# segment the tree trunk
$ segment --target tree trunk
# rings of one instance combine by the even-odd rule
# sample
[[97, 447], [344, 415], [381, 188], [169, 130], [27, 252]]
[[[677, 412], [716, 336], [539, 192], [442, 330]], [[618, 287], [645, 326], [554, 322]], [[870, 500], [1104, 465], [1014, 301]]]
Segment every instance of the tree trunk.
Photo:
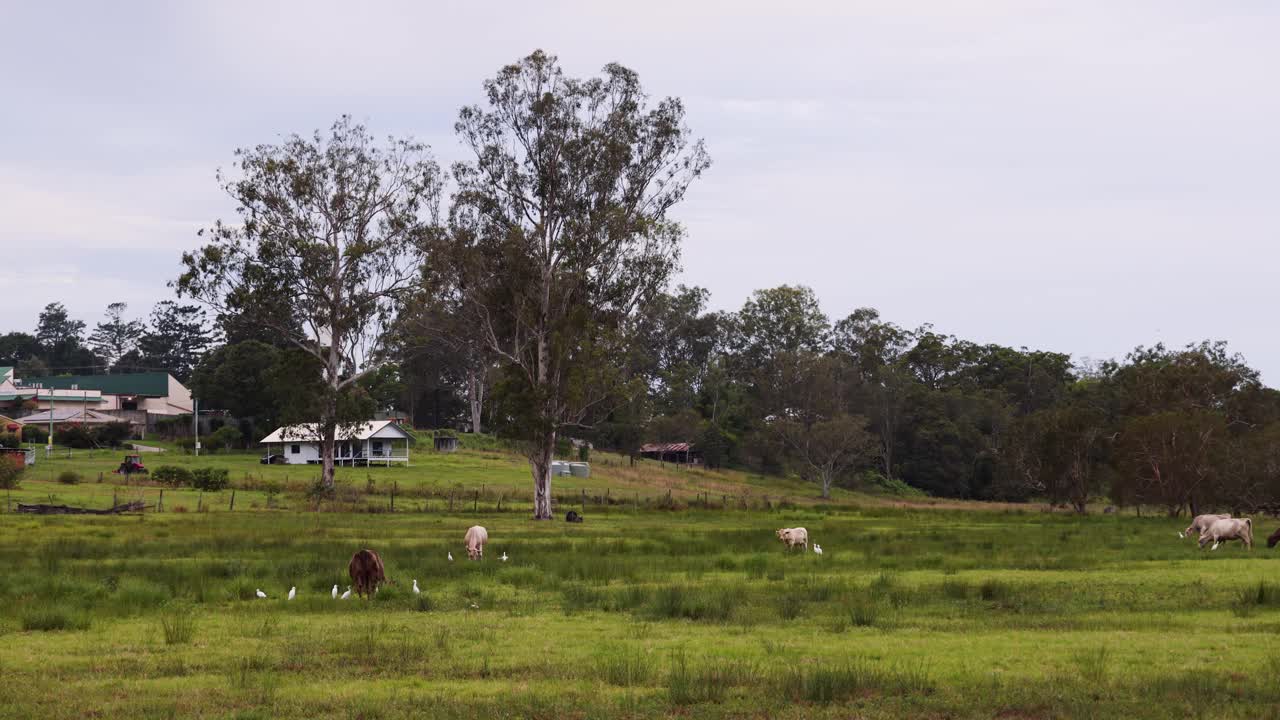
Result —
[[478, 374], [474, 366], [468, 368], [467, 378], [471, 420], [471, 428], [472, 432], [477, 434], [481, 432], [481, 419], [483, 399], [483, 390], [479, 386]]
[[551, 520], [553, 515], [551, 488], [551, 474], [556, 438], [555, 432], [551, 432], [543, 438], [541, 444], [530, 458], [531, 467], [534, 483], [534, 520]]
[[329, 490], [333, 490], [335, 486], [335, 469], [334, 464], [336, 429], [336, 424], [331, 421], [325, 424], [321, 447], [322, 477], [323, 487]]
[[822, 499], [830, 499], [830, 489], [832, 481], [832, 472], [825, 470], [821, 471]]

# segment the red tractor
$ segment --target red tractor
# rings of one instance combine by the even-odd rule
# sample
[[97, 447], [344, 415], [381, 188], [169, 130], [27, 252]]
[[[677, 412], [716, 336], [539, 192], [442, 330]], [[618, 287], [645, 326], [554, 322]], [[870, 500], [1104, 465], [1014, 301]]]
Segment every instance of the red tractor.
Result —
[[127, 455], [124, 460], [114, 472], [114, 474], [122, 474], [126, 475], [139, 474], [146, 474], [148, 471], [141, 461], [141, 456], [137, 455]]

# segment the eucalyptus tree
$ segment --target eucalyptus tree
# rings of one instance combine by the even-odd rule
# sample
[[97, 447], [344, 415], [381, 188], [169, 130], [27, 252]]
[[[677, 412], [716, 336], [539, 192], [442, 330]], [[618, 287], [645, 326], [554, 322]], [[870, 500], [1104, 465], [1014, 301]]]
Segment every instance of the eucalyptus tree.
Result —
[[449, 237], [466, 310], [500, 369], [502, 414], [525, 442], [534, 483], [535, 519], [551, 518], [551, 463], [558, 433], [582, 425], [587, 416], [618, 397], [622, 379], [617, 366], [625, 352], [620, 331], [637, 306], [663, 288], [677, 266], [684, 228], [669, 216], [690, 185], [710, 164], [702, 142], [692, 137], [680, 99], [667, 98], [651, 103], [634, 70], [609, 63], [598, 77], [567, 78], [555, 57], [538, 50], [485, 81], [485, 104], [462, 108], [454, 129], [473, 157], [454, 166], [457, 187]]
[[245, 316], [245, 320], [260, 324], [304, 353], [317, 376], [321, 394], [316, 403], [322, 448], [322, 481], [333, 488], [336, 427], [360, 419], [345, 412], [361, 378], [385, 362], [381, 346], [397, 307], [419, 287], [425, 240], [436, 223], [444, 176], [425, 145], [408, 139], [390, 139], [380, 146], [365, 128], [345, 116], [335, 122], [327, 135], [291, 136], [279, 144], [237, 150], [233, 176], [219, 175], [219, 182], [237, 204], [238, 222], [218, 222], [200, 234], [209, 242], [197, 251], [183, 255], [185, 271], [177, 282], [178, 293], [201, 300], [224, 314], [236, 310], [235, 305], [278, 286], [289, 288], [289, 310]]

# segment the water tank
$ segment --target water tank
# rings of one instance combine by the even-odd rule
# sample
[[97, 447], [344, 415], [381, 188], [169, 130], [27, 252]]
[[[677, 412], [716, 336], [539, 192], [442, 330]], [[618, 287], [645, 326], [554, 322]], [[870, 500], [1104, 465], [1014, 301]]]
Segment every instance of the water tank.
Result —
[[589, 463], [583, 462], [573, 462], [569, 464], [570, 473], [573, 477], [584, 478], [588, 478], [590, 475], [590, 468]]

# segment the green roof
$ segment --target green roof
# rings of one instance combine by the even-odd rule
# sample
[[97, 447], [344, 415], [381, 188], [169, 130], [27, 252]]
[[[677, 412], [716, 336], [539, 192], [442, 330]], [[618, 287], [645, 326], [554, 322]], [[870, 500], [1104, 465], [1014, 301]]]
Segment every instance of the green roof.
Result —
[[33, 377], [21, 379], [27, 387], [38, 384], [45, 389], [71, 389], [72, 384], [82, 390], [100, 390], [103, 394], [116, 395], [136, 395], [154, 397], [166, 397], [169, 393], [169, 374], [164, 372], [107, 375]]

